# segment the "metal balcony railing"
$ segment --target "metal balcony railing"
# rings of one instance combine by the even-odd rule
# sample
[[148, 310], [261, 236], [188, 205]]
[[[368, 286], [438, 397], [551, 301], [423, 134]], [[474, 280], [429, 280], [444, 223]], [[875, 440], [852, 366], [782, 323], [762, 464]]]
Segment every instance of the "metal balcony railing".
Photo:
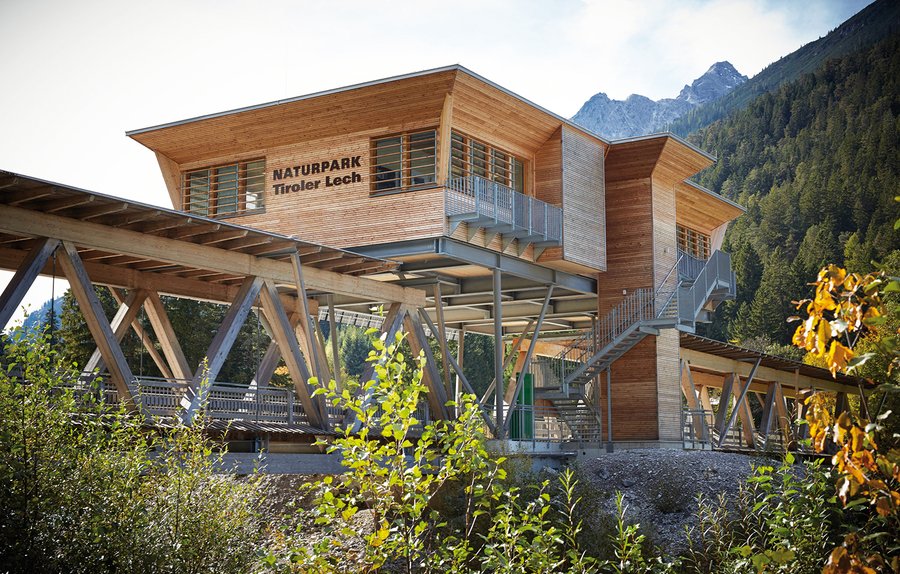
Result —
[[445, 213], [452, 223], [466, 222], [471, 226], [483, 227], [486, 231], [498, 233], [530, 243], [541, 243], [560, 244], [562, 240], [562, 212], [561, 208], [536, 199], [515, 191], [503, 185], [478, 176], [467, 176], [447, 180], [445, 191]]

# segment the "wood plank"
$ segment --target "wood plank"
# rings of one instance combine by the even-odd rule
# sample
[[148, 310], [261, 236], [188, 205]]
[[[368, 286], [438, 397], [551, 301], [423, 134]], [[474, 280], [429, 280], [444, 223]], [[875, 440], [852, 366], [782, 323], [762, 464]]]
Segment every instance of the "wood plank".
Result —
[[120, 401], [131, 409], [140, 409], [140, 398], [132, 392], [134, 377], [96, 295], [89, 277], [80, 259], [75, 245], [64, 240], [59, 253], [59, 262], [68, 281], [87, 325], [108, 367], [110, 377], [118, 392]]
[[[292, 283], [294, 279], [290, 263], [248, 255], [156, 236], [150, 236], [129, 230], [112, 228], [88, 222], [82, 222], [61, 217], [8, 206], [0, 206], [0, 222], [5, 230], [33, 237], [37, 233], [93, 248], [135, 256], [243, 276], [252, 275], [273, 280], [277, 283]], [[347, 276], [311, 268], [304, 271], [304, 278], [309, 288], [369, 300], [402, 302], [416, 307], [425, 306], [425, 295], [422, 291], [357, 277]]]
[[229, 308], [210, 345], [203, 362], [196, 368], [195, 373], [181, 402], [183, 410], [181, 417], [186, 424], [192, 424], [200, 410], [204, 407], [210, 386], [214, 383], [247, 316], [263, 285], [263, 279], [249, 275], [241, 286], [234, 301]]
[[12, 278], [0, 297], [0, 329], [4, 328], [15, 313], [31, 286], [59, 245], [58, 239], [42, 238], [30, 251], [21, 263], [16, 266], [16, 270]]

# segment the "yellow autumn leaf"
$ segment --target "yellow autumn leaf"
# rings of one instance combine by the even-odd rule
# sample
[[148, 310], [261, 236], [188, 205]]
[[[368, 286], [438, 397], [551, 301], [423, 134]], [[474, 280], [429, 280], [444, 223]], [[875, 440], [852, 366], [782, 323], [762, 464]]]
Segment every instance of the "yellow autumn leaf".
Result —
[[826, 362], [833, 376], [839, 371], [844, 371], [848, 363], [854, 356], [853, 351], [836, 340], [832, 340], [831, 345], [826, 357]]

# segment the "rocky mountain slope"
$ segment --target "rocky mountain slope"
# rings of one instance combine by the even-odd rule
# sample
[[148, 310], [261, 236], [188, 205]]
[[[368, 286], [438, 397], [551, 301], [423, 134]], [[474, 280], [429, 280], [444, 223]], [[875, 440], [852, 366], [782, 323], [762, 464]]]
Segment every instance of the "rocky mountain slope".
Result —
[[633, 94], [625, 100], [612, 100], [604, 93], [599, 93], [590, 98], [572, 119], [587, 128], [609, 139], [618, 139], [643, 135], [665, 130], [668, 125], [697, 106], [719, 99], [748, 79], [742, 75], [727, 61], [714, 63], [704, 74], [682, 89], [677, 97], [654, 101], [642, 95]]
[[761, 95], [774, 92], [781, 86], [794, 81], [806, 74], [813, 73], [829, 60], [866, 49], [900, 29], [900, 3], [895, 0], [876, 0], [825, 36], [804, 46], [772, 63], [750, 79], [721, 97], [696, 106], [680, 116], [669, 126], [669, 130], [682, 137], [744, 108]]

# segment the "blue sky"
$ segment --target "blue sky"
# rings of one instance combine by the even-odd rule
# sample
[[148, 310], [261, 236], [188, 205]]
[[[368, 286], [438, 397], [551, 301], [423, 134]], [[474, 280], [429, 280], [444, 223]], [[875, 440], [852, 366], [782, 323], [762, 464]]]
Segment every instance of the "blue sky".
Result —
[[[682, 86], [703, 73], [712, 63], [726, 59], [750, 77], [769, 63], [822, 36], [868, 4], [868, 0], [575, 0], [331, 1], [245, 0], [79, 1], [3, 0], [0, 4], [0, 126], [0, 168], [163, 206], [168, 201], [153, 153], [123, 135], [128, 130], [394, 75], [458, 63], [567, 118], [599, 90], [618, 100], [636, 92], [656, 99], [676, 96]], [[0, 274], [0, 287], [9, 276]]]

